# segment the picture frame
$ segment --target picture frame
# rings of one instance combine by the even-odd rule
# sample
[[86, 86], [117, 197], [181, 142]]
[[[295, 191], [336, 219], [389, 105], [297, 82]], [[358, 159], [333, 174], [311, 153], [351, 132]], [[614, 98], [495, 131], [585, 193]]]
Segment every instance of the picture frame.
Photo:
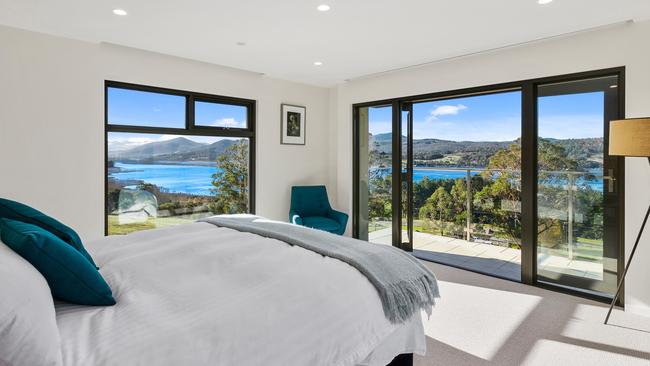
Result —
[[305, 145], [306, 129], [306, 108], [307, 107], [287, 104], [281, 104], [281, 144], [288, 145]]

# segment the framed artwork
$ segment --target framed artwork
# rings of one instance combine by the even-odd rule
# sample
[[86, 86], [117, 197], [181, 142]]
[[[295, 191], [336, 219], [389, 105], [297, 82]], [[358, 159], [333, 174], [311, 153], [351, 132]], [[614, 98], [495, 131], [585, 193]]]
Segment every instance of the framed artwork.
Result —
[[306, 110], [306, 107], [285, 104], [281, 104], [281, 144], [298, 145], [305, 145]]

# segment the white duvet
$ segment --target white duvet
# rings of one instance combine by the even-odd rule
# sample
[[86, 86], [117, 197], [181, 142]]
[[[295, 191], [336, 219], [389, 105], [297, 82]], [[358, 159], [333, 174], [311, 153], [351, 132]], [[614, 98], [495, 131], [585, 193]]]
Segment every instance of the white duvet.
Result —
[[57, 321], [61, 337], [64, 366], [111, 365], [266, 365], [384, 365], [399, 353], [424, 353], [424, 333], [420, 315], [400, 326], [393, 325], [385, 318], [377, 291], [362, 274], [348, 264], [279, 241], [215, 226], [207, 223], [195, 223], [174, 227], [105, 238], [86, 244], [112, 289], [118, 305], [110, 307], [89, 307], [57, 303]]

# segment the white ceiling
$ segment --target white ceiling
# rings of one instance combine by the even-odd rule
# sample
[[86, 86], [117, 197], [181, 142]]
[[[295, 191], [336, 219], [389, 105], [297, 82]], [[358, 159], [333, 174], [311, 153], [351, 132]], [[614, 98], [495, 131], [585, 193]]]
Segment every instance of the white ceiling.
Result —
[[[650, 19], [650, 0], [555, 0], [549, 5], [540, 5], [534, 0], [219, 0], [0, 0], [0, 24], [94, 42], [107, 42], [263, 73], [273, 77], [317, 85], [328, 86], [361, 76], [592, 28], [632, 19]], [[315, 7], [323, 2], [331, 6], [330, 12], [318, 12]], [[121, 18], [111, 12], [116, 8], [124, 8], [129, 14]], [[313, 61], [323, 61], [323, 66], [314, 66]], [[246, 46], [238, 46], [236, 42], [245, 42]]]

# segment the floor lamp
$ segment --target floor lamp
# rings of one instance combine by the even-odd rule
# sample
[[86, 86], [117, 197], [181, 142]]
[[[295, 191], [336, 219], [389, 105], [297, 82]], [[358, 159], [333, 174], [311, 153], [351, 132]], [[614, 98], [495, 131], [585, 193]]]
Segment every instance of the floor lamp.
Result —
[[[610, 122], [609, 147], [609, 155], [613, 156], [634, 157], [647, 157], [650, 165], [650, 118], [637, 118], [615, 121]], [[604, 323], [607, 324], [612, 311], [619, 296], [627, 273], [634, 256], [650, 214], [650, 205], [649, 205], [629, 258], [626, 265], [622, 276], [618, 284], [617, 289], [611, 304]]]

